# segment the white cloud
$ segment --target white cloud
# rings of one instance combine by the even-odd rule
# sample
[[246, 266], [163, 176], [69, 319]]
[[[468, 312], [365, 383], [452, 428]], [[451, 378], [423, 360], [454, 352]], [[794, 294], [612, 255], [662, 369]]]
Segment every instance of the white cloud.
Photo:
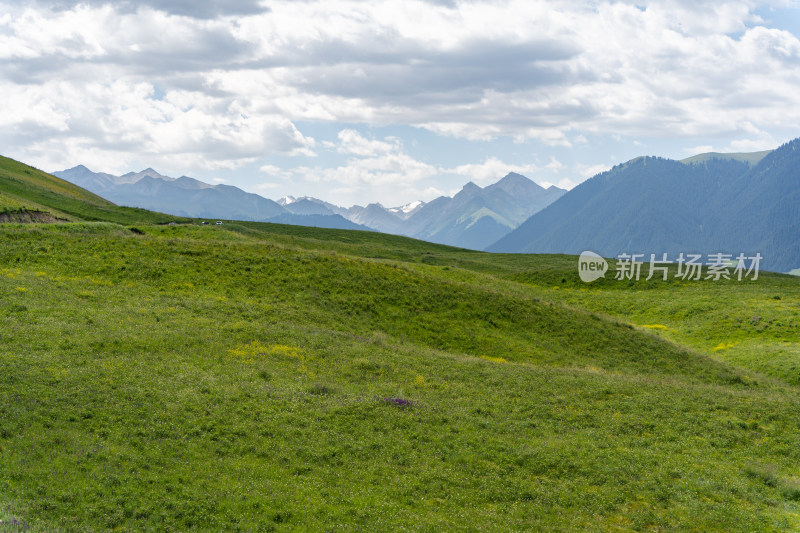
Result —
[[688, 156], [692, 156], [715, 151], [713, 145], [699, 145], [701, 146], [696, 146], [692, 148], [688, 148], [683, 151]]
[[546, 166], [547, 169], [555, 173], [556, 173], [560, 172], [564, 167], [565, 169], [565, 165], [552, 156], [551, 160]]
[[[82, 84], [55, 81], [32, 87], [3, 83], [6, 102], [13, 102], [8, 111], [0, 115], [0, 123], [4, 129], [28, 134], [32, 137], [21, 149], [26, 158], [34, 163], [43, 164], [43, 156], [51, 170], [80, 162], [88, 164], [95, 159], [76, 159], [94, 151], [114, 153], [118, 163], [132, 156], [120, 158], [118, 154], [129, 154], [157, 165], [172, 160], [171, 168], [180, 162], [186, 170], [235, 168], [258, 157], [274, 153], [313, 155], [314, 140], [301, 134], [290, 120], [283, 116], [251, 113], [246, 104], [233, 100], [222, 106], [216, 98], [193, 91], [170, 91], [160, 99], [154, 98], [154, 86], [144, 82], [131, 84], [118, 80], [109, 84], [92, 82]], [[59, 139], [59, 155], [37, 153], [36, 144], [43, 142], [48, 130], [57, 130]]]
[[[296, 180], [297, 176], [293, 171], [284, 169], [274, 165], [268, 164], [260, 166], [259, 170], [267, 176], [270, 181], [262, 181], [254, 185], [255, 192], [260, 193], [268, 192], [282, 188]], [[290, 190], [286, 192], [296, 192], [296, 191]]]
[[570, 190], [576, 186], [580, 183], [586, 180], [575, 181], [568, 178], [564, 178], [555, 183], [548, 181], [544, 181], [539, 184], [543, 187], [548, 188], [554, 185], [562, 189]]
[[750, 152], [767, 150], [777, 148], [780, 143], [768, 133], [763, 132], [759, 132], [754, 137], [748, 138], [744, 138], [732, 141], [729, 145], [722, 149], [721, 152]]
[[32, 87], [22, 90], [15, 84], [0, 81], [0, 91], [3, 95], [2, 101], [3, 111], [0, 115], [0, 127], [5, 130], [15, 129], [23, 134], [27, 131], [33, 131], [39, 134], [46, 134], [47, 129], [54, 132], [63, 132], [69, 129], [68, 120], [70, 115], [59, 106], [52, 91], [39, 87]]
[[577, 167], [578, 173], [585, 179], [580, 181], [582, 182], [586, 179], [592, 177], [597, 174], [608, 170], [612, 167], [607, 164], [597, 164], [588, 166], [579, 164]]
[[351, 129], [344, 129], [339, 132], [337, 136], [340, 142], [338, 149], [339, 153], [348, 154], [359, 156], [376, 156], [380, 154], [387, 154], [391, 152], [398, 151], [400, 147], [397, 142], [390, 142], [375, 140], [369, 140], [356, 131]]
[[382, 140], [368, 139], [353, 129], [344, 129], [339, 132], [337, 151], [351, 156], [344, 165], [333, 167], [298, 168], [296, 172], [304, 175], [307, 180], [335, 182], [353, 187], [358, 186], [390, 185], [407, 186], [422, 179], [436, 175], [436, 167], [415, 159], [406, 153], [401, 143], [396, 138], [386, 138]]
[[[150, 0], [131, 2], [40, 0], [31, 4], [3, 3], [0, 18], [0, 139], [7, 152], [43, 168], [57, 169], [83, 162], [114, 170], [135, 160], [182, 170], [238, 168], [272, 154], [314, 157], [317, 144], [298, 124], [404, 125], [424, 128], [438, 135], [482, 142], [504, 137], [561, 149], [592, 150], [587, 138], [607, 134], [626, 139], [686, 139], [686, 145], [718, 145], [739, 150], [775, 147], [785, 131], [797, 131], [800, 115], [800, 40], [790, 32], [768, 27], [754, 12], [768, 3], [752, 0], [708, 2], [661, 0], [580, 2], [529, 0], [431, 2], [420, 0], [305, 0], [205, 2]], [[436, 163], [421, 161], [407, 152], [408, 139], [369, 139], [351, 127], [341, 127], [336, 143], [320, 143], [348, 160], [303, 167], [309, 178], [348, 187], [406, 186], [437, 179]], [[499, 157], [456, 168], [483, 184], [511, 170], [531, 174], [541, 169], [551, 181], [565, 166], [554, 160], [543, 167], [505, 165]]]
[[105, 54], [101, 27], [113, 13], [112, 7], [108, 6], [97, 9], [91, 9], [85, 6], [78, 6], [73, 10], [60, 12], [38, 11], [28, 8], [16, 17], [9, 17], [3, 25], [6, 29], [0, 37], [0, 59], [31, 59], [46, 56], [58, 56], [68, 60], [85, 60], [99, 57]]
[[564, 178], [557, 183], [557, 186], [563, 189], [570, 190], [580, 183], [567, 178]]
[[[273, 165], [264, 165], [259, 169], [272, 177], [298, 184], [313, 184], [326, 187], [335, 198], [331, 200], [348, 203], [338, 198], [347, 196], [360, 198], [369, 202], [388, 199], [406, 201], [416, 199], [413, 194], [430, 194], [431, 187], [420, 186], [419, 183], [436, 176], [438, 171], [434, 166], [414, 158], [406, 152], [401, 142], [397, 138], [369, 139], [354, 129], [342, 129], [337, 136], [338, 142], [331, 147], [338, 153], [348, 156], [344, 162], [329, 166], [300, 166], [289, 169], [282, 169]], [[275, 187], [270, 183], [263, 183], [256, 188], [264, 189]]]
[[744, 123], [741, 129], [743, 136], [730, 142], [724, 146], [702, 145], [683, 150], [688, 156], [711, 152], [729, 153], [734, 152], [751, 152], [775, 149], [781, 143], [770, 134], [759, 130], [749, 123]]
[[464, 164], [453, 168], [445, 168], [441, 169], [441, 173], [450, 173], [462, 176], [482, 186], [493, 183], [497, 181], [510, 172], [514, 172], [525, 175], [530, 178], [535, 180], [535, 175], [538, 169], [535, 164], [518, 165], [506, 163], [495, 157], [489, 157], [481, 163]]
[[312, 168], [302, 167], [297, 169], [298, 173], [304, 174], [307, 180], [334, 182], [354, 186], [392, 185], [402, 187], [423, 179], [436, 175], [436, 168], [413, 158], [407, 154], [396, 152], [370, 157], [348, 159], [346, 164], [335, 167], [324, 168], [316, 167]]
[[261, 171], [264, 172], [268, 174], [278, 174], [283, 171], [282, 170], [282, 169], [274, 165], [266, 164], [268, 165], [262, 165], [260, 168]]

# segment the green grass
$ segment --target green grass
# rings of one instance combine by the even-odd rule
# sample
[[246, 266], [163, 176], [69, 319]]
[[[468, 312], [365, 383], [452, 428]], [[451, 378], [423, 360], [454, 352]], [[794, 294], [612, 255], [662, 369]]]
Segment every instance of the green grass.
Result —
[[12, 196], [6, 194], [0, 193], [0, 212], [3, 212], [21, 209], [27, 207], [24, 201]]
[[[581, 285], [569, 257], [492, 255], [454, 249], [386, 235], [258, 224], [227, 224], [223, 227], [137, 225], [138, 232], [109, 223], [0, 226], [0, 471], [0, 520], [17, 520], [33, 530], [378, 530], [549, 531], [604, 530], [791, 531], [800, 527], [797, 492], [800, 449], [798, 391], [790, 380], [766, 377], [705, 347], [717, 312], [697, 307], [727, 292], [735, 299], [743, 288], [702, 283], [685, 289]], [[790, 315], [798, 306], [796, 278], [765, 275], [745, 290], [747, 303], [767, 317], [771, 307], [757, 308], [762, 297], [784, 291], [782, 298], [763, 303]], [[686, 320], [701, 320], [691, 334], [668, 307], [690, 307]], [[776, 331], [741, 330], [741, 342], [759, 342]], [[629, 325], [661, 322], [678, 333]]]
[[797, 296], [798, 280], [792, 276], [762, 272], [758, 281], [682, 282], [643, 282], [631, 284], [613, 281], [594, 286], [581, 286], [580, 282], [571, 285], [531, 281], [527, 283], [542, 297], [624, 320], [648, 330], [653, 334], [712, 357], [800, 386], [800, 307]]
[[38, 218], [44, 221], [69, 221], [71, 218], [64, 214], [31, 201], [8, 194], [0, 192], [0, 220], [4, 222], [16, 222], [33, 221]]
[[0, 160], [0, 209], [48, 211], [75, 222], [0, 226], [0, 531], [671, 531], [795, 531], [800, 529], [800, 373], [800, 279], [768, 273], [747, 282], [579, 281], [575, 256], [486, 254], [375, 233], [252, 223], [162, 225], [173, 217], [119, 207], [23, 165]]

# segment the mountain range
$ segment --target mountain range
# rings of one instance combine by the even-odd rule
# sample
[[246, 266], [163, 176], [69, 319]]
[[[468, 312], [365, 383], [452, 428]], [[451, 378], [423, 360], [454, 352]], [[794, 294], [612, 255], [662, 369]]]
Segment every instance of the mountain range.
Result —
[[52, 174], [118, 204], [158, 211], [179, 216], [261, 221], [332, 228], [370, 230], [409, 236], [433, 242], [474, 249], [483, 249], [510, 232], [531, 216], [567, 192], [554, 186], [545, 189], [521, 174], [510, 173], [493, 185], [482, 188], [470, 181], [453, 197], [442, 196], [428, 203], [417, 201], [403, 206], [387, 208], [377, 203], [361, 206], [342, 207], [311, 197], [285, 197], [275, 201], [226, 185], [213, 185], [185, 176], [174, 178], [162, 175], [150, 168], [139, 172], [119, 176], [91, 171], [82, 165]]
[[176, 179], [163, 176], [151, 169], [119, 176], [93, 172], [81, 166], [54, 174], [118, 204], [150, 209], [181, 216], [267, 221], [324, 227], [370, 230], [409, 236], [427, 241], [494, 252], [578, 254], [588, 249], [609, 258], [624, 253], [676, 257], [679, 253], [763, 255], [762, 268], [787, 272], [800, 266], [800, 138], [773, 150], [735, 154], [713, 153], [700, 154], [680, 161], [650, 156], [636, 158], [590, 178], [568, 192], [553, 186], [545, 189], [524, 176], [511, 172], [494, 184], [483, 188], [469, 181], [456, 195], [390, 208], [375, 203], [364, 206], [341, 207], [312, 197], [284, 197], [276, 202], [228, 185], [211, 185], [185, 176]]
[[477, 249], [484, 249], [517, 227], [529, 217], [562, 196], [566, 191], [554, 186], [545, 189], [524, 176], [512, 172], [493, 185], [482, 188], [469, 181], [454, 197], [440, 197], [418, 208], [405, 222], [407, 235], [433, 242]]
[[248, 193], [236, 187], [222, 184], [212, 185], [187, 176], [176, 178], [165, 176], [150, 168], [140, 172], [114, 176], [110, 174], [94, 172], [82, 165], [53, 174], [117, 204], [143, 208], [179, 216], [233, 220], [266, 221], [280, 223], [342, 229], [371, 230], [367, 227], [352, 222], [337, 214], [294, 213], [274, 201], [252, 193]]

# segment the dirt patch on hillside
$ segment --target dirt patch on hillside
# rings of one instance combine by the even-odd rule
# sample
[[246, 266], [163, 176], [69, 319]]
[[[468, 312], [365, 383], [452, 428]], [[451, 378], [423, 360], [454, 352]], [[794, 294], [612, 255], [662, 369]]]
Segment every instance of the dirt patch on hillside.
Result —
[[47, 223], [66, 222], [67, 220], [62, 218], [58, 218], [47, 212], [41, 211], [19, 210], [17, 211], [9, 211], [0, 213], [0, 223]]

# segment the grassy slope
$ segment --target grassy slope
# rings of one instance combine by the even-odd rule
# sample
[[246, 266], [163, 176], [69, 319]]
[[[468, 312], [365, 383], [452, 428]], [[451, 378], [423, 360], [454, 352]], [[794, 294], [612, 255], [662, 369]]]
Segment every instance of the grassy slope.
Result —
[[747, 162], [752, 166], [754, 166], [773, 150], [767, 150], [765, 151], [742, 153], [724, 153], [712, 152], [700, 154], [681, 160], [682, 163], [689, 164], [701, 163], [712, 159], [731, 159], [739, 161]]
[[[311, 530], [483, 530], [795, 530], [799, 528], [800, 396], [788, 369], [780, 366], [769, 379], [754, 372], [758, 361], [730, 359], [746, 369], [720, 362], [728, 350], [712, 350], [720, 337], [763, 348], [779, 338], [797, 347], [798, 281], [770, 274], [749, 286], [703, 283], [684, 286], [579, 284], [572, 257], [481, 254], [380, 234], [243, 223], [222, 226], [138, 226], [141, 235], [112, 224], [0, 225], [0, 472], [0, 520], [23, 520], [34, 529]], [[735, 319], [757, 312], [763, 317], [752, 328]], [[628, 323], [667, 326], [667, 330], [630, 327]]]
[[[442, 247], [435, 248], [400, 237], [363, 234], [361, 238], [380, 245], [360, 248], [351, 245], [346, 252], [367, 257], [381, 257], [457, 268], [490, 275], [495, 278], [520, 282], [530, 287], [536, 297], [613, 317], [641, 327], [650, 332], [717, 359], [733, 362], [742, 367], [800, 385], [800, 310], [797, 297], [798, 280], [784, 275], [762, 272], [760, 282], [677, 283], [671, 274], [668, 282], [658, 281], [632, 283], [613, 281], [614, 261], [607, 279], [586, 285], [578, 279], [575, 257], [560, 255], [494, 255]], [[342, 246], [341, 239], [332, 233], [317, 241], [312, 229], [286, 227], [274, 231], [291, 231], [296, 244], [313, 249], [322, 246]], [[342, 239], [358, 239], [359, 233], [342, 234]]]
[[177, 217], [134, 208], [120, 207], [66, 181], [14, 160], [0, 156], [0, 211], [21, 209], [35, 211], [45, 211], [58, 218], [64, 218], [75, 221], [109, 221], [123, 224], [146, 223], [160, 223], [181, 220]]
[[[523, 273], [510, 276], [531, 286], [537, 295], [571, 306], [618, 318], [639, 326], [659, 336], [689, 347], [693, 350], [781, 380], [796, 385], [800, 385], [800, 306], [798, 302], [798, 280], [792, 276], [762, 272], [757, 281], [681, 282], [673, 280], [630, 283], [611, 281], [585, 285], [573, 278], [573, 258], [567, 258], [562, 269], [553, 271], [549, 276]], [[567, 283], [557, 279], [560, 272]]]
[[36, 209], [43, 210], [43, 206], [30, 202], [26, 202], [18, 197], [0, 192], [0, 212], [14, 211], [22, 209]]

